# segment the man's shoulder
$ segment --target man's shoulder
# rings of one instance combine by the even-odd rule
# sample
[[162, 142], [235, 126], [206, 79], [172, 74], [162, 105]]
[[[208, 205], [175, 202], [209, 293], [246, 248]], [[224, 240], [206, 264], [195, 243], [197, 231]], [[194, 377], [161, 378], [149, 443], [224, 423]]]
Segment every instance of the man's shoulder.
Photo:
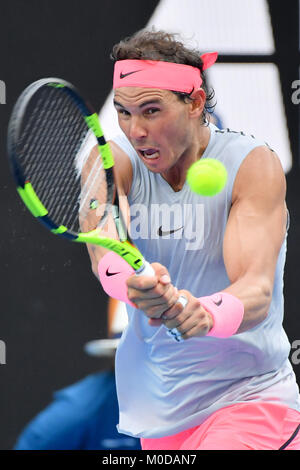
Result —
[[110, 138], [109, 141], [110, 146], [112, 146], [119, 149], [126, 154], [131, 158], [136, 155], [135, 149], [133, 147], [128, 139], [125, 135], [124, 133], [119, 133]]
[[115, 139], [108, 142], [114, 157], [115, 164], [114, 169], [114, 174], [117, 185], [119, 189], [120, 194], [128, 194], [130, 190], [132, 182], [133, 176], [133, 169], [132, 154], [121, 144], [119, 139]]
[[267, 142], [260, 138], [255, 136], [254, 134], [248, 133], [242, 130], [236, 130], [231, 128], [227, 128], [221, 129], [215, 128], [215, 132], [216, 140], [225, 142], [226, 141], [233, 146], [242, 146], [247, 145], [254, 146], [266, 146], [272, 150], [270, 145]]
[[233, 179], [240, 166], [249, 154], [256, 148], [272, 150], [266, 142], [254, 136], [243, 131], [237, 131], [231, 128], [221, 129], [214, 127], [213, 130], [213, 138], [208, 152], [210, 157], [220, 159], [225, 165]]
[[247, 155], [239, 169], [235, 183], [233, 194], [240, 197], [243, 195], [258, 196], [260, 193], [263, 199], [268, 199], [284, 200], [286, 189], [286, 181], [285, 176], [281, 162], [277, 153], [266, 146], [257, 146]]

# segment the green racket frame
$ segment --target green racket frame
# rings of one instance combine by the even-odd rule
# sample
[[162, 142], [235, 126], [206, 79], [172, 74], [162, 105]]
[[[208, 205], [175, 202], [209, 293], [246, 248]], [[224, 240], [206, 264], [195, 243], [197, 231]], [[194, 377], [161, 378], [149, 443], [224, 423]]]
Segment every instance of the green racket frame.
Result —
[[125, 227], [119, 208], [117, 190], [116, 192], [113, 215], [117, 230], [121, 241], [101, 236], [101, 229], [97, 228], [89, 232], [75, 233], [70, 230], [64, 225], [56, 226], [48, 215], [48, 210], [40, 200], [33, 187], [30, 181], [25, 179], [23, 173], [18, 157], [17, 150], [17, 144], [22, 118], [32, 95], [41, 87], [48, 86], [59, 88], [70, 96], [82, 114], [88, 127], [94, 134], [97, 140], [99, 153], [100, 152], [109, 185], [110, 191], [113, 191], [113, 173], [114, 159], [109, 145], [106, 141], [100, 124], [98, 114], [94, 112], [90, 106], [85, 103], [73, 85], [61, 79], [55, 78], [47, 78], [36, 81], [26, 88], [20, 96], [14, 107], [9, 124], [8, 131], [8, 154], [12, 170], [17, 186], [17, 190], [24, 203], [34, 217], [49, 229], [54, 234], [72, 241], [102, 246], [120, 255], [136, 272], [143, 268], [145, 262], [140, 252], [133, 244]]

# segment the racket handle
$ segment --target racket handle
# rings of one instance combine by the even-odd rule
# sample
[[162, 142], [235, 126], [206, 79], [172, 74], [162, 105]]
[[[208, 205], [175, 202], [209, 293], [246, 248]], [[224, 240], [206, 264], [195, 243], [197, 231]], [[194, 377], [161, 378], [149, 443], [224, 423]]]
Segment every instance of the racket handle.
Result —
[[[155, 272], [151, 265], [146, 260], [144, 264], [140, 270], [135, 272], [135, 273], [138, 277], [139, 275], [154, 276], [155, 274]], [[180, 296], [177, 301], [177, 303], [181, 303], [184, 309], [188, 301], [187, 300], [185, 296]]]
[[[136, 275], [142, 275], [152, 276], [156, 275], [151, 265], [146, 261], [145, 262], [142, 268], [137, 272], [136, 271]], [[177, 342], [182, 342], [184, 341], [181, 336], [181, 335], [176, 328], [170, 329], [169, 329], [164, 325], [167, 330], [167, 334]], [[183, 307], [183, 309], [186, 305], [188, 301], [186, 297], [184, 296], [180, 296], [177, 301], [177, 303], [180, 303]]]
[[151, 264], [146, 261], [145, 261], [143, 266], [137, 271], [135, 273], [137, 276], [142, 275], [151, 276], [151, 277], [155, 276], [155, 272], [151, 265]]

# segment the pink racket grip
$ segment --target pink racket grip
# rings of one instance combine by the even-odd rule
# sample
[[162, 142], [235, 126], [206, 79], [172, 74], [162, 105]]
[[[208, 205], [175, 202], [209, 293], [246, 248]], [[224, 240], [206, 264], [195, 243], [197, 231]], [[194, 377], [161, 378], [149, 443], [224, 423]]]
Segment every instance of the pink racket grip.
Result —
[[154, 276], [155, 273], [151, 265], [147, 262], [145, 262], [144, 266], [136, 272], [134, 270], [122, 257], [113, 252], [107, 252], [101, 259], [98, 264], [98, 272], [100, 281], [105, 292], [111, 297], [124, 302], [134, 307], [137, 307], [128, 298], [126, 281], [132, 274], [141, 275]]

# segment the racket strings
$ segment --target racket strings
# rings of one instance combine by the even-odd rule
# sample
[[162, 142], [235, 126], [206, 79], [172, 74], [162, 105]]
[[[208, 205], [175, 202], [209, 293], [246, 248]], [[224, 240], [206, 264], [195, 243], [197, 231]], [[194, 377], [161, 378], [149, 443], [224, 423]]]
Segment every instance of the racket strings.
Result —
[[[52, 207], [51, 216], [54, 219], [59, 219], [61, 214], [65, 215], [63, 224], [75, 230], [77, 227], [71, 221], [77, 222], [78, 212], [77, 204], [73, 204], [77, 199], [81, 188], [76, 184], [77, 194], [74, 194], [74, 184], [72, 143], [74, 140], [74, 136], [81, 136], [82, 130], [82, 119], [80, 115], [80, 120], [72, 120], [71, 126], [66, 117], [69, 111], [68, 102], [64, 103], [60, 96], [57, 106], [62, 108], [62, 113], [58, 122], [54, 122], [54, 126], [59, 126], [49, 130], [49, 134], [53, 137], [46, 143], [45, 156], [45, 161], [49, 163], [43, 171], [44, 177], [41, 181], [41, 190], [46, 195], [49, 207]], [[54, 145], [64, 161], [60, 168], [52, 164], [52, 149]], [[55, 185], [49, 187], [48, 180], [55, 181]], [[66, 146], [70, 141], [70, 146], [67, 150]], [[83, 132], [86, 133], [85, 126]], [[57, 133], [53, 132], [57, 129]], [[66, 207], [69, 209], [67, 212]]]
[[107, 198], [107, 188], [105, 172], [103, 166], [101, 158], [95, 158], [91, 169], [88, 173], [86, 179], [82, 183], [82, 188], [80, 196], [79, 207], [79, 211], [81, 223], [82, 223], [87, 219], [90, 212], [93, 208], [97, 210], [97, 216], [99, 219], [99, 221], [103, 220], [106, 208]]
[[[52, 96], [54, 90], [50, 89], [51, 93], [49, 94], [48, 99], [41, 97], [34, 110], [30, 115], [29, 120], [23, 132], [21, 144], [24, 144], [24, 160], [23, 164], [31, 181], [35, 179], [36, 174], [38, 177], [35, 182], [35, 188], [41, 190], [43, 194], [47, 191], [51, 194], [55, 189], [60, 190], [59, 184], [60, 180], [56, 178], [57, 171], [63, 169], [65, 166], [57, 167], [57, 160], [60, 154], [66, 156], [66, 151], [64, 147], [64, 143], [69, 141], [69, 133], [72, 129], [71, 125], [67, 126], [63, 115], [67, 112], [61, 97], [54, 103]], [[61, 114], [59, 120], [56, 116], [52, 117], [54, 105], [61, 106]], [[64, 164], [67, 169], [69, 159], [64, 158]], [[56, 179], [56, 187], [48, 183]], [[54, 149], [56, 154], [52, 156]], [[38, 153], [39, 158], [35, 158]], [[43, 107], [40, 106], [43, 102]], [[49, 200], [45, 199], [45, 202]]]
[[[81, 120], [75, 123], [74, 128], [70, 126], [66, 126], [66, 131], [64, 132], [62, 126], [59, 136], [59, 146], [62, 150], [62, 154], [67, 153], [63, 144], [64, 140], [68, 142], [73, 140], [73, 135], [80, 137], [77, 147], [75, 147], [71, 154], [71, 158], [66, 160], [66, 165], [61, 167], [61, 177], [56, 187], [57, 193], [64, 194], [64, 198], [59, 198], [55, 205], [56, 195], [54, 192], [50, 201], [54, 208], [53, 217], [57, 218], [60, 214], [64, 212], [66, 206], [70, 208], [70, 213], [66, 212], [66, 218], [64, 224], [77, 232], [78, 218], [78, 198], [80, 194], [80, 187], [76, 179], [76, 173], [74, 173], [74, 163], [73, 156], [81, 142], [86, 133], [86, 128], [82, 129], [82, 117]], [[75, 183], [77, 191], [75, 195], [73, 189]], [[70, 174], [72, 174], [72, 178], [68, 178]], [[76, 222], [76, 226], [73, 225], [73, 221]]]
[[[90, 187], [87, 178], [85, 183], [81, 189], [82, 178], [78, 178], [78, 170], [76, 166], [76, 158], [81, 151], [86, 139], [88, 128], [79, 110], [70, 97], [61, 90], [50, 87], [43, 87], [34, 102], [30, 104], [18, 144], [18, 154], [25, 176], [32, 184], [39, 198], [47, 209], [52, 220], [59, 225], [64, 225], [74, 232], [81, 232], [79, 216], [89, 218], [88, 214], [92, 198], [90, 195], [95, 194], [99, 199], [99, 186], [104, 187], [105, 177], [101, 179], [102, 162], [99, 156], [91, 169], [89, 176]], [[91, 230], [97, 223], [94, 210], [88, 229]], [[104, 189], [102, 198], [104, 203], [106, 198]], [[84, 205], [80, 202], [84, 196]], [[98, 212], [97, 217], [101, 218]]]

